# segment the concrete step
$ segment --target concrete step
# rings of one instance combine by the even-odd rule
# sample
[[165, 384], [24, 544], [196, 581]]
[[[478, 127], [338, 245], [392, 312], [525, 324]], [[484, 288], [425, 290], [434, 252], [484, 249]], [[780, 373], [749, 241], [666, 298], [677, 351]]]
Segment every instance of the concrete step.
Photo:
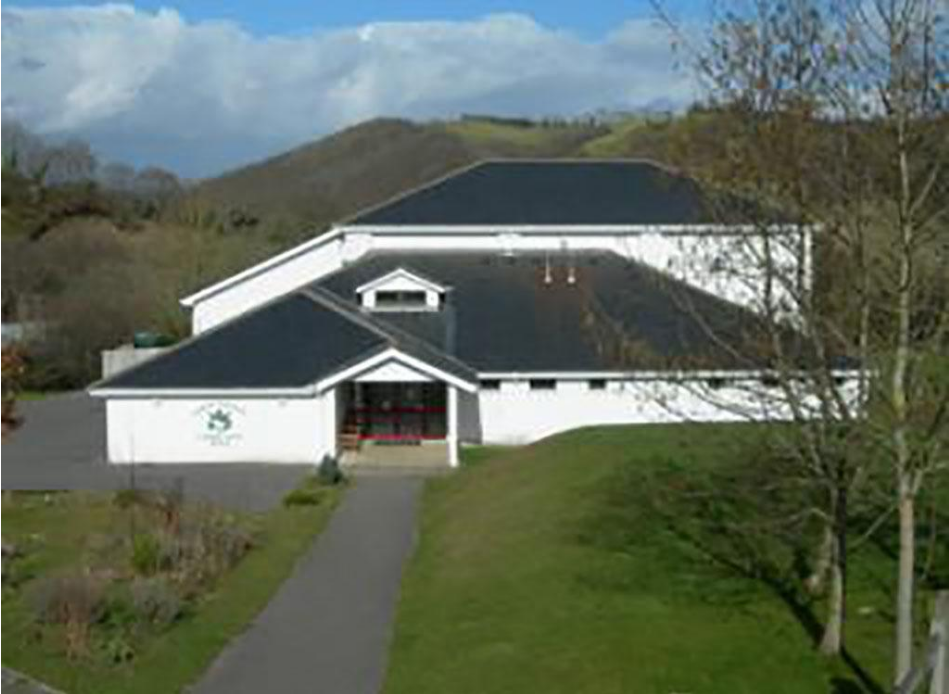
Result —
[[416, 476], [423, 477], [444, 475], [452, 472], [453, 468], [446, 464], [440, 465], [411, 465], [376, 463], [352, 463], [341, 465], [341, 469], [345, 475], [358, 477], [359, 476]]

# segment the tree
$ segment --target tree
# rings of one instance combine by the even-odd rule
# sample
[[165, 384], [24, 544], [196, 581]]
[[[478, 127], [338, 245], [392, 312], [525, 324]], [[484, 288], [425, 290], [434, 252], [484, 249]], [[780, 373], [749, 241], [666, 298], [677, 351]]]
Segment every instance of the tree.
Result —
[[[793, 223], [814, 229], [814, 281], [803, 283], [781, 260], [794, 251], [794, 235], [778, 235], [759, 218], [735, 272], [751, 274], [748, 284], [760, 287], [758, 311], [766, 319], [768, 343], [755, 345], [774, 371], [781, 403], [792, 411], [799, 471], [810, 470], [825, 487], [832, 598], [823, 645], [825, 652], [838, 652], [843, 637], [848, 503], [879, 464], [888, 467], [890, 498], [900, 520], [894, 672], [898, 680], [911, 668], [914, 618], [916, 500], [932, 475], [945, 470], [949, 385], [946, 373], [949, 348], [949, 220], [947, 166], [949, 159], [949, 33], [947, 4], [938, 0], [752, 0], [715, 15], [709, 39], [702, 44], [681, 40], [714, 108], [730, 116], [726, 135], [710, 146], [719, 147], [719, 156], [701, 158], [707, 164], [695, 173], [713, 186], [741, 192], [764, 208], [781, 209]], [[834, 373], [841, 357], [851, 358], [864, 373], [851, 400]], [[800, 332], [803, 351], [790, 349], [780, 337], [787, 328]]]

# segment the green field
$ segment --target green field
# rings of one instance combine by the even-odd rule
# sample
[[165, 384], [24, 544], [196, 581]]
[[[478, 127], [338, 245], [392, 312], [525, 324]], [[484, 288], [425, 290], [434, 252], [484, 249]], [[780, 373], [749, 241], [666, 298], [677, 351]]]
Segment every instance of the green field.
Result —
[[2, 626], [6, 639], [2, 663], [72, 694], [103, 694], [125, 692], [166, 694], [176, 692], [195, 681], [232, 637], [237, 636], [265, 605], [324, 526], [340, 493], [336, 489], [326, 488], [320, 505], [281, 507], [263, 514], [233, 514], [234, 522], [252, 530], [253, 548], [179, 619], [159, 633], [149, 633], [137, 644], [134, 658], [121, 664], [110, 663], [100, 652], [110, 644], [96, 642], [87, 657], [68, 659], [56, 639], [40, 629], [30, 608], [30, 586], [45, 576], [89, 565], [103, 539], [130, 528], [128, 512], [117, 507], [113, 495], [74, 492], [52, 494], [4, 493], [2, 514], [4, 547], [11, 543], [22, 550], [23, 556], [13, 562], [18, 578], [10, 581], [5, 557]]
[[[699, 476], [731, 466], [756, 430], [740, 426], [677, 426], [584, 429], [511, 451], [471, 452], [479, 460], [452, 477], [431, 481], [425, 493], [419, 548], [405, 576], [385, 692], [389, 694], [524, 692], [631, 692], [652, 693], [870, 692], [887, 690], [891, 632], [888, 582], [893, 577], [891, 560], [873, 543], [866, 543], [852, 558], [847, 662], [825, 660], [816, 652], [813, 634], [822, 609], [772, 581], [747, 577], [726, 568], [653, 514], [655, 481], [669, 472]], [[689, 522], [687, 507], [674, 512]]]

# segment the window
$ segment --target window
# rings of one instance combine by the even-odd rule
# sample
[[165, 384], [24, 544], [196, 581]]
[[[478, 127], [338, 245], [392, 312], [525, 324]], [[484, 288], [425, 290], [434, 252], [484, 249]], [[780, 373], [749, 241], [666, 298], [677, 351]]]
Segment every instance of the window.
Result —
[[381, 290], [375, 293], [375, 304], [377, 308], [398, 308], [402, 309], [407, 308], [424, 308], [426, 305], [426, 293], [423, 291], [391, 291]]
[[497, 379], [486, 379], [480, 381], [480, 386], [481, 390], [496, 391], [501, 390], [501, 381]]
[[531, 390], [536, 390], [551, 391], [556, 389], [556, 380], [552, 379], [529, 379], [529, 386]]
[[607, 382], [606, 379], [590, 379], [588, 382], [588, 390], [600, 391], [605, 390], [607, 386]]
[[724, 378], [720, 377], [713, 377], [706, 380], [706, 384], [710, 389], [714, 390], [718, 390], [723, 388], [727, 385], [728, 381]]

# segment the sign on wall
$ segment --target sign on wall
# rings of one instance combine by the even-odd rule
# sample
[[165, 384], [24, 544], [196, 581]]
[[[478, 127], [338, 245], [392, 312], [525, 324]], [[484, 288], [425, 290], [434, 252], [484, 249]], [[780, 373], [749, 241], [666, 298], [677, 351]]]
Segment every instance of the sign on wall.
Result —
[[243, 408], [233, 403], [225, 402], [216, 402], [203, 405], [195, 410], [194, 414], [199, 424], [198, 439], [212, 446], [231, 446], [242, 438], [241, 427], [243, 418], [245, 413]]

